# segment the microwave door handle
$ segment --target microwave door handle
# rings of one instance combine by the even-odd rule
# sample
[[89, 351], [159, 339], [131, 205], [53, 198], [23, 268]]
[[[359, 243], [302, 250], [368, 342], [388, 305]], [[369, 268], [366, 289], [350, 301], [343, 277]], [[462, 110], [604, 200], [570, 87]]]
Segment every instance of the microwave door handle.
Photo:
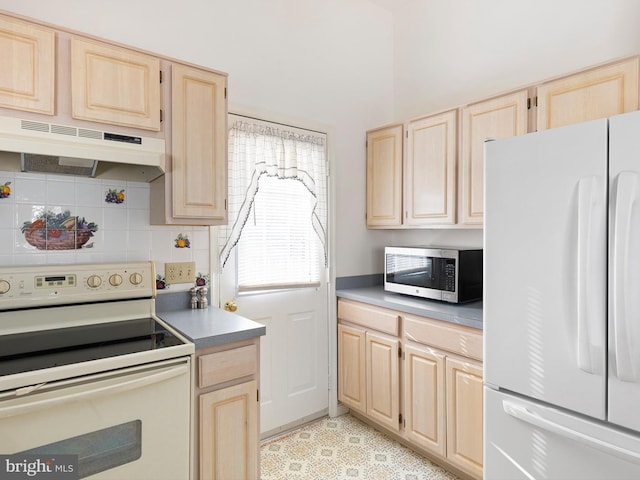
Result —
[[91, 384], [85, 385], [86, 390], [40, 399], [27, 397], [23, 397], [24, 401], [17, 404], [4, 407], [0, 407], [0, 419], [18, 415], [23, 415], [54, 407], [58, 405], [65, 404], [76, 401], [86, 401], [112, 394], [125, 392], [164, 381], [189, 372], [189, 365], [177, 365], [145, 376], [127, 380], [121, 379], [114, 383], [91, 388]]
[[638, 290], [630, 286], [629, 265], [629, 254], [631, 243], [630, 236], [633, 210], [638, 191], [638, 175], [633, 172], [626, 171], [619, 174], [616, 183], [616, 192], [613, 221], [613, 262], [612, 283], [613, 301], [612, 308], [613, 346], [617, 376], [621, 381], [635, 381], [637, 377], [634, 367], [633, 360], [636, 356], [633, 351], [633, 340], [629, 323], [632, 297], [629, 292]]
[[578, 184], [578, 223], [577, 254], [577, 296], [576, 300], [577, 332], [577, 363], [579, 368], [588, 373], [594, 373], [594, 368], [591, 356], [592, 344], [590, 336], [590, 322], [597, 320], [600, 310], [597, 303], [600, 293], [594, 290], [594, 281], [598, 281], [598, 272], [594, 272], [599, 259], [593, 257], [605, 254], [598, 247], [598, 236], [603, 234], [605, 228], [600, 222], [601, 211], [604, 207], [599, 197], [602, 190], [599, 186], [598, 177], [586, 177], [581, 179]]
[[600, 439], [575, 430], [550, 420], [536, 413], [529, 410], [525, 406], [509, 400], [503, 400], [503, 409], [505, 413], [519, 420], [544, 430], [591, 447], [608, 454], [634, 463], [635, 464], [640, 464], [640, 453], [606, 442]]

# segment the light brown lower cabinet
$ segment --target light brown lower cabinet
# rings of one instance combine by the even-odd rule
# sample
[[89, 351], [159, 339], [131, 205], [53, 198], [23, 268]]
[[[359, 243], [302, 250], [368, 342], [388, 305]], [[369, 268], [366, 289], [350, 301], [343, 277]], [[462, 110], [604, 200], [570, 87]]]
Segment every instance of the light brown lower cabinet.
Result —
[[405, 346], [404, 353], [404, 396], [406, 408], [404, 414], [404, 426], [407, 439], [423, 448], [443, 457], [446, 455], [445, 384], [445, 354], [423, 347]]
[[483, 423], [482, 331], [433, 319], [411, 315], [346, 299], [338, 299], [338, 399], [358, 415], [416, 450], [424, 453], [438, 463], [470, 478], [482, 479]]
[[197, 428], [194, 436], [195, 452], [194, 478], [202, 480], [221, 480], [234, 479], [259, 480], [259, 404], [258, 400], [259, 358], [259, 338], [247, 342], [241, 342], [196, 351], [196, 390], [194, 406]]
[[374, 332], [367, 332], [365, 337], [366, 355], [365, 365], [366, 369], [367, 401], [366, 415], [378, 423], [396, 432], [400, 430], [399, 421], [400, 408], [399, 401], [399, 340], [387, 335]]
[[364, 329], [342, 325], [338, 325], [338, 373], [339, 385], [338, 390], [339, 400], [349, 406], [349, 407], [362, 413], [366, 413], [366, 385], [365, 356], [365, 337], [366, 333]]
[[376, 332], [367, 331], [362, 328], [344, 325], [338, 325], [339, 400], [393, 431], [399, 431], [399, 360], [398, 356], [399, 340], [387, 335]]
[[470, 360], [447, 357], [446, 362], [447, 443], [447, 459], [463, 470], [470, 473], [476, 477], [482, 477], [483, 467], [483, 373], [481, 364]]

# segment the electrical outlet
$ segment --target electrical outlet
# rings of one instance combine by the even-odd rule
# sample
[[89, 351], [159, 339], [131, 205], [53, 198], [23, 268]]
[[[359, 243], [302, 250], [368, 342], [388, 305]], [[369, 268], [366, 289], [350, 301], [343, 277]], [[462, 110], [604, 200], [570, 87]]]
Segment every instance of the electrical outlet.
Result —
[[167, 284], [186, 283], [191, 283], [195, 282], [195, 262], [178, 262], [174, 263], [165, 263], [165, 281]]

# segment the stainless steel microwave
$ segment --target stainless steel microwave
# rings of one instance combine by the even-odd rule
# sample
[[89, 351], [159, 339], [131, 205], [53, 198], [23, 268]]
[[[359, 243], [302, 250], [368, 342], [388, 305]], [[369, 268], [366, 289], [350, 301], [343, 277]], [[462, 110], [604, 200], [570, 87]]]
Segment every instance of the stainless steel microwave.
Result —
[[384, 287], [386, 291], [455, 303], [462, 303], [482, 299], [483, 257], [483, 249], [459, 249], [428, 247], [385, 247], [384, 278]]

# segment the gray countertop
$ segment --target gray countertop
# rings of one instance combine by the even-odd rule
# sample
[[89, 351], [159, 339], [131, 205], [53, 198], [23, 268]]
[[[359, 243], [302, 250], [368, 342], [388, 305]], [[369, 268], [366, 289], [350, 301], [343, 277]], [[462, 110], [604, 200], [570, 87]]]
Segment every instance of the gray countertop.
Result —
[[187, 309], [157, 312], [158, 316], [169, 325], [180, 332], [195, 344], [196, 349], [209, 347], [265, 335], [266, 331], [265, 325], [216, 307], [209, 307], [202, 309]]
[[356, 288], [348, 288], [336, 290], [337, 297], [358, 301], [403, 312], [431, 318], [483, 330], [483, 319], [482, 300], [463, 304], [454, 304], [418, 298], [389, 292], [385, 292], [382, 285], [368, 287]]

